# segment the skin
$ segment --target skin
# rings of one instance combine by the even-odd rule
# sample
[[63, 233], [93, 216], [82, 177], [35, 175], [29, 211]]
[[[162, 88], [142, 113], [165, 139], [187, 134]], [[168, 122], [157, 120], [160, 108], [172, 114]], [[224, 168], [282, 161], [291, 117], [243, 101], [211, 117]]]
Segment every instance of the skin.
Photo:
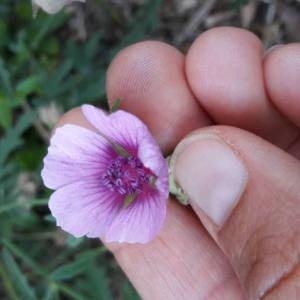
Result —
[[[107, 75], [107, 93], [110, 104], [119, 97], [123, 97], [122, 108], [140, 117], [148, 125], [166, 155], [176, 149], [175, 169], [184, 168], [184, 156], [198, 151], [198, 145], [192, 138], [205, 134], [214, 135], [225, 142], [242, 160], [249, 177], [245, 192], [241, 194], [237, 205], [223, 225], [219, 228], [197, 206], [183, 207], [170, 199], [165, 225], [155, 240], [145, 245], [111, 244], [107, 245], [143, 299], [230, 299], [298, 299], [300, 295], [300, 240], [298, 232], [300, 225], [300, 184], [300, 140], [299, 136], [300, 116], [300, 44], [291, 44], [278, 47], [265, 55], [260, 41], [251, 33], [242, 29], [221, 27], [206, 31], [196, 39], [185, 56], [171, 46], [160, 42], [148, 41], [136, 44], [122, 50], [111, 63]], [[63, 115], [57, 126], [69, 123], [90, 127], [78, 108]]]

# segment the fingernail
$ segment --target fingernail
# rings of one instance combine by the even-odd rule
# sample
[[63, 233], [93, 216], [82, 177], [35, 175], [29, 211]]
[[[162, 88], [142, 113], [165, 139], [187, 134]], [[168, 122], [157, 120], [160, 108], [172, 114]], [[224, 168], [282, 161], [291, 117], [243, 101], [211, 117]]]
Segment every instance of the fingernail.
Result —
[[265, 50], [264, 54], [264, 58], [268, 55], [274, 50], [283, 46], [283, 44], [277, 44], [275, 45], [274, 45]]
[[204, 138], [200, 135], [197, 139], [193, 137], [192, 142], [184, 146], [175, 158], [174, 165], [175, 178], [179, 184], [188, 196], [191, 203], [195, 209], [200, 208], [217, 226], [222, 226], [230, 215], [232, 211], [237, 204], [242, 194], [245, 189], [248, 177], [246, 169], [239, 158], [229, 145], [218, 138]]

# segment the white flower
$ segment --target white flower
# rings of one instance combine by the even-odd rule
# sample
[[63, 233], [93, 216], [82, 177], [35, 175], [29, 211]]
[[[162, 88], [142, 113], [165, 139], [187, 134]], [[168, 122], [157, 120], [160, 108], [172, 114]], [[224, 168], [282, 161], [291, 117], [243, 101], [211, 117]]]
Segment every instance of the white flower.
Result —
[[81, 2], [85, 2], [85, 0], [32, 0], [32, 3], [35, 14], [37, 12], [38, 8], [41, 8], [45, 11], [50, 14], [54, 14], [58, 12], [60, 10], [66, 5], [70, 4], [72, 2], [77, 1]]

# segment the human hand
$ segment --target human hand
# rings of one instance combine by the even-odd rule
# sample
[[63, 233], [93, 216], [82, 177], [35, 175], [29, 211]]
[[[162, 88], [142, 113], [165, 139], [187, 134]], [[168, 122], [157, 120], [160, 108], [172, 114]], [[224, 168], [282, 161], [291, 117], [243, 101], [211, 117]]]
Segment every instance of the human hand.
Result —
[[[181, 206], [174, 201], [169, 202], [167, 218], [164, 227], [155, 240], [145, 245], [112, 244], [108, 245], [123, 269], [139, 292], [143, 299], [251, 299], [296, 299], [300, 297], [300, 269], [299, 265], [300, 249], [300, 239], [298, 233], [300, 226], [300, 162], [299, 128], [300, 124], [300, 44], [277, 47], [264, 57], [261, 44], [255, 36], [245, 30], [230, 28], [215, 28], [201, 35], [194, 43], [185, 57], [172, 47], [160, 42], [141, 42], [125, 49], [114, 59], [109, 69], [107, 79], [108, 98], [111, 103], [119, 97], [123, 97], [122, 108], [140, 117], [148, 126], [160, 144], [165, 154], [172, 152], [176, 146], [174, 167], [176, 178], [191, 199], [192, 209]], [[73, 123], [90, 127], [78, 108], [63, 115], [58, 125]], [[181, 140], [186, 135], [196, 129], [191, 135]]]

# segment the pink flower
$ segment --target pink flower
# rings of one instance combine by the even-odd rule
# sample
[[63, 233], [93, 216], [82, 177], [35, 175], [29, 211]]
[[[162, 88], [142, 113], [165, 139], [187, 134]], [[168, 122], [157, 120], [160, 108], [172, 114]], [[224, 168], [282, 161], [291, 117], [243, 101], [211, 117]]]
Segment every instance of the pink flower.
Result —
[[147, 128], [138, 118], [121, 110], [108, 115], [91, 105], [82, 105], [82, 111], [87, 120], [93, 125], [95, 131], [69, 124], [57, 129], [51, 140], [47, 155], [44, 160], [44, 167], [42, 171], [42, 177], [46, 186], [55, 190], [50, 199], [49, 206], [52, 214], [56, 219], [58, 226], [75, 236], [99, 237], [107, 242], [146, 243], [153, 239], [160, 229], [165, 218], [168, 193], [168, 175], [167, 164], [161, 153], [159, 147]]

